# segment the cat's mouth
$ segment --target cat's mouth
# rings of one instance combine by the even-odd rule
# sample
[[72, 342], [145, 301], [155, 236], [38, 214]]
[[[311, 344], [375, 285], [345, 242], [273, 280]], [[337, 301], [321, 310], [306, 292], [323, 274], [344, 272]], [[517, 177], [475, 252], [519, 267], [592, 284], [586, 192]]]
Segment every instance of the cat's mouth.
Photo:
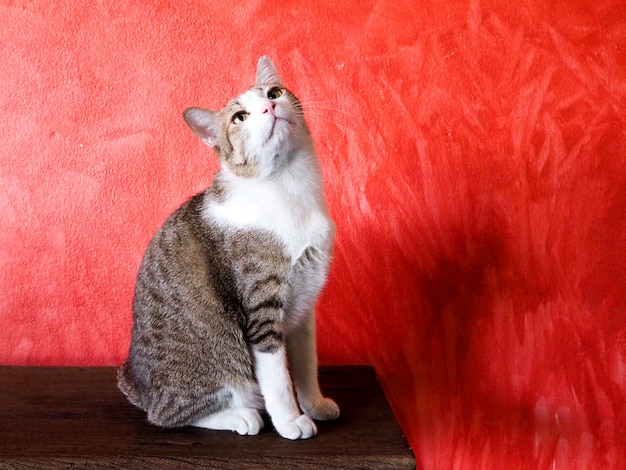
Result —
[[274, 134], [275, 136], [276, 129], [280, 122], [288, 123], [291, 122], [287, 119], [282, 117], [276, 116], [274, 116], [274, 118], [270, 128], [270, 131], [267, 139], [268, 141], [273, 138]]

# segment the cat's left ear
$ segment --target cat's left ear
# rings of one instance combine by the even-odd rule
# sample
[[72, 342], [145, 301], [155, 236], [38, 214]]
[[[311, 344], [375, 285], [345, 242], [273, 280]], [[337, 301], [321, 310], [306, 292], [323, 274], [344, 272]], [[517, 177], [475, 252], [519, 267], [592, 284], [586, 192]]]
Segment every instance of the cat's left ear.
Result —
[[256, 80], [256, 86], [281, 86], [281, 81], [274, 64], [268, 56], [264, 56], [259, 59], [257, 67]]
[[183, 116], [186, 122], [192, 130], [203, 142], [212, 147], [215, 147], [218, 142], [220, 129], [219, 120], [216, 112], [201, 108], [191, 108], [184, 111]]

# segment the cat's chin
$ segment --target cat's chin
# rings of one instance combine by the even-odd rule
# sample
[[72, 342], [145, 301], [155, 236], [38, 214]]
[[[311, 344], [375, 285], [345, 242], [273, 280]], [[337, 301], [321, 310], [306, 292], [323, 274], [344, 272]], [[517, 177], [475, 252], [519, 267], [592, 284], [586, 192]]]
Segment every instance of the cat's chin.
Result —
[[272, 123], [270, 129], [268, 137], [266, 143], [270, 142], [274, 139], [283, 142], [289, 138], [289, 128], [292, 122], [285, 118], [276, 116]]

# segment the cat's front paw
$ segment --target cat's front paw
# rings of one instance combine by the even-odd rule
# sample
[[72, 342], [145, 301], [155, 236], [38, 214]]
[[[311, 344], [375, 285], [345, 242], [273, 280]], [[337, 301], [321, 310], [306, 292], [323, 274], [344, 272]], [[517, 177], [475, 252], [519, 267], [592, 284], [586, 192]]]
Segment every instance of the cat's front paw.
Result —
[[315, 420], [322, 421], [333, 420], [339, 417], [340, 413], [340, 410], [337, 404], [332, 399], [328, 398], [323, 398], [313, 406], [305, 410], [306, 415], [310, 417]]
[[284, 438], [293, 440], [300, 439], [307, 439], [317, 435], [317, 427], [308, 415], [299, 415], [296, 419], [281, 423], [273, 423], [278, 433]]

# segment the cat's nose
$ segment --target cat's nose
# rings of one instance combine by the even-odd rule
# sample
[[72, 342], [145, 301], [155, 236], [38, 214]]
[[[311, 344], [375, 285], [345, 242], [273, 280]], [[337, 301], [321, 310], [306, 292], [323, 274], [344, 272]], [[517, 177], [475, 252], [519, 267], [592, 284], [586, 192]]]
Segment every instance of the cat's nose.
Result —
[[264, 114], [269, 113], [272, 115], [274, 115], [275, 103], [269, 102], [263, 107], [262, 112]]

